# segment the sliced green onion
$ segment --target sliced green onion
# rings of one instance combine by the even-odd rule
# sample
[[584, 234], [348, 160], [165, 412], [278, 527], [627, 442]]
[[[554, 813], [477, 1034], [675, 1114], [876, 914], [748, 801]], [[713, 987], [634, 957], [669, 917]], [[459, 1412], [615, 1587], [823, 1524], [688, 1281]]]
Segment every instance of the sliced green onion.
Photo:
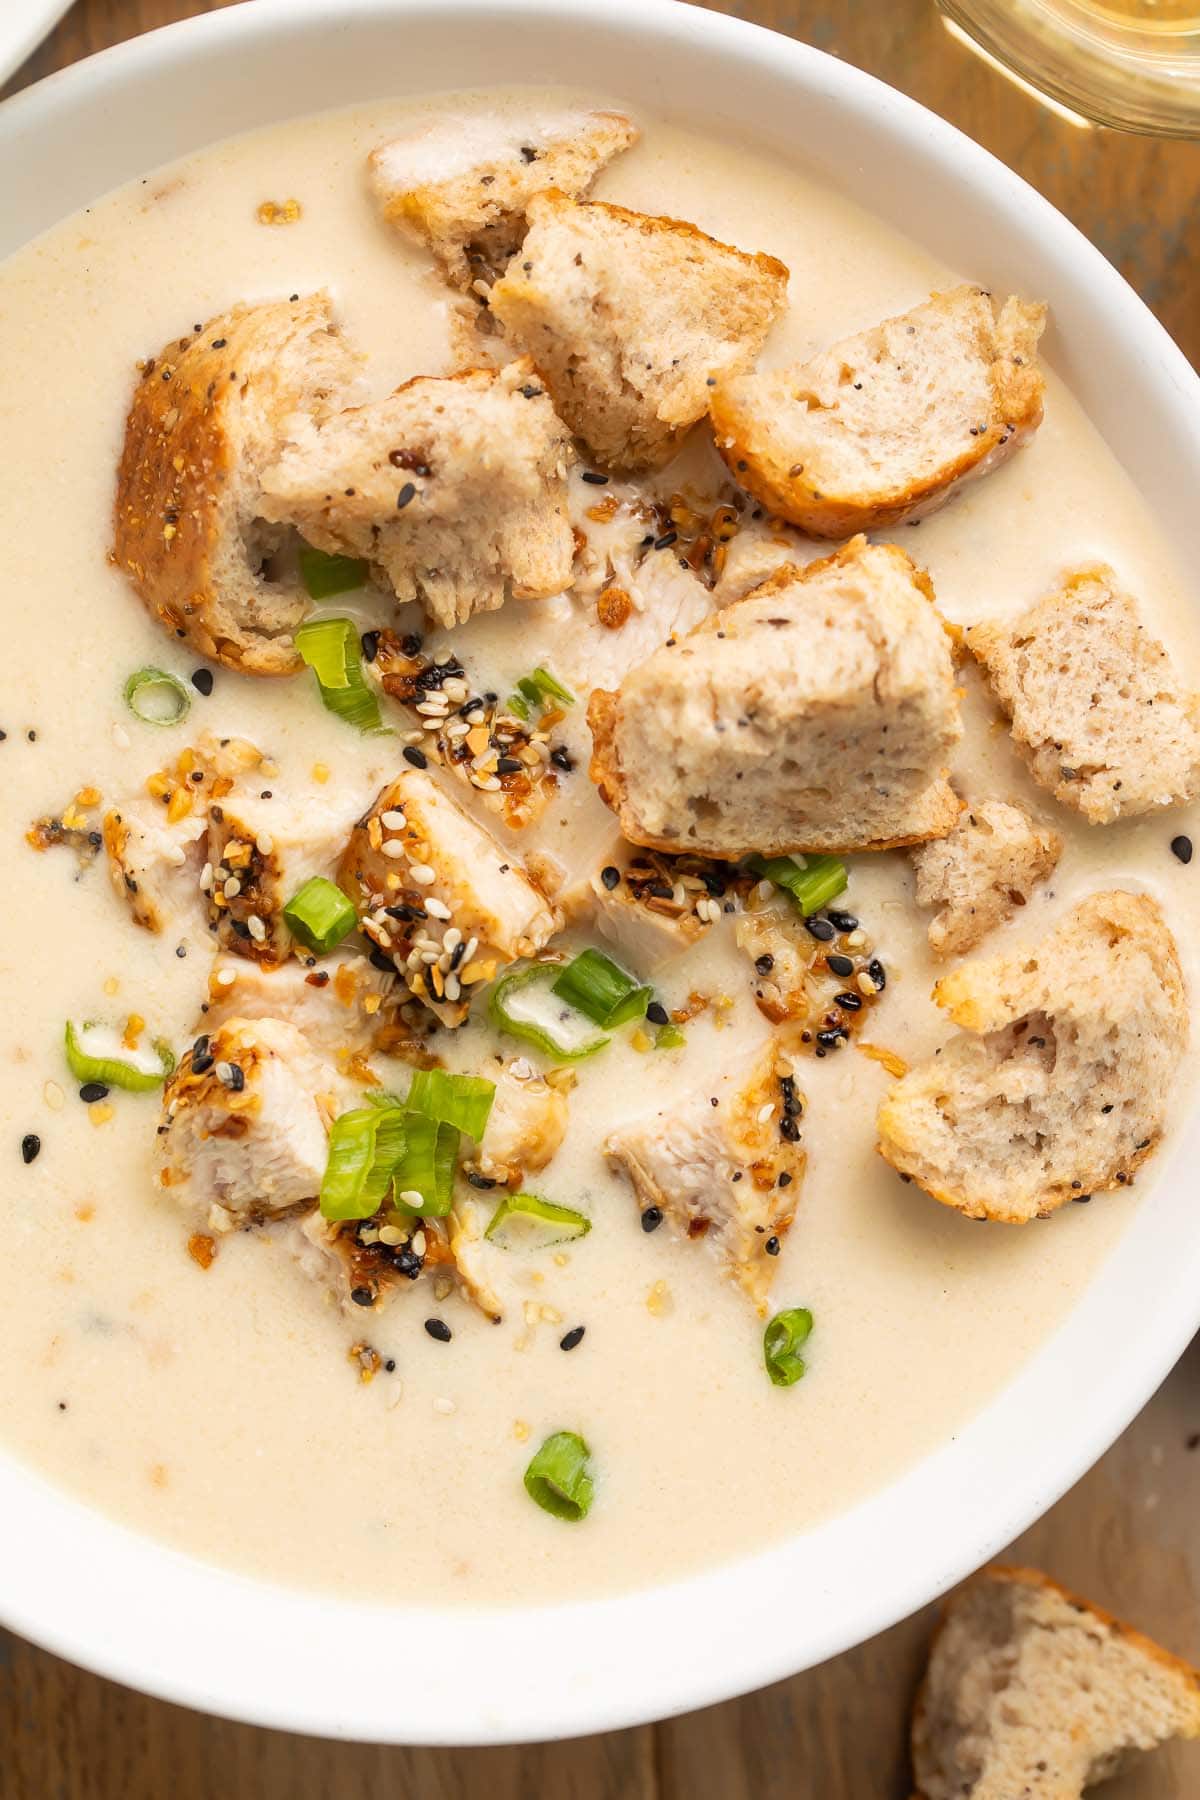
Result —
[[808, 917], [840, 895], [848, 886], [848, 875], [844, 862], [829, 856], [767, 858], [756, 856], [749, 858], [751, 870], [788, 891], [802, 914]]
[[320, 1211], [330, 1220], [351, 1220], [373, 1216], [384, 1200], [396, 1166], [407, 1150], [406, 1116], [396, 1108], [368, 1107], [345, 1112], [334, 1121], [330, 1134], [327, 1164], [320, 1191]]
[[669, 1023], [658, 1028], [656, 1035], [655, 1044], [655, 1049], [674, 1049], [686, 1045], [686, 1035], [673, 1023]]
[[527, 1466], [524, 1477], [526, 1491], [539, 1507], [559, 1518], [574, 1522], [583, 1520], [590, 1509], [594, 1494], [594, 1483], [588, 1470], [589, 1448], [580, 1436], [573, 1432], [559, 1431], [547, 1438]]
[[574, 1209], [547, 1201], [533, 1194], [519, 1193], [505, 1198], [498, 1206], [484, 1234], [487, 1240], [506, 1250], [540, 1250], [585, 1236], [591, 1230], [591, 1220]]
[[495, 1084], [486, 1078], [461, 1074], [452, 1074], [440, 1069], [419, 1070], [414, 1074], [405, 1104], [411, 1111], [456, 1128], [477, 1142], [482, 1138], [494, 1100]]
[[295, 633], [295, 646], [302, 659], [315, 674], [324, 706], [346, 722], [364, 731], [380, 729], [381, 721], [377, 698], [363, 677], [359, 633], [353, 622], [344, 618], [331, 618], [305, 623]]
[[135, 1092], [150, 1092], [160, 1087], [176, 1066], [173, 1053], [163, 1040], [154, 1040], [151, 1051], [129, 1051], [121, 1045], [119, 1033], [115, 1029], [86, 1022], [78, 1028], [69, 1020], [64, 1029], [64, 1052], [72, 1076], [82, 1084], [94, 1082]]
[[805, 1374], [806, 1366], [798, 1351], [806, 1341], [813, 1327], [813, 1314], [806, 1308], [794, 1308], [778, 1312], [765, 1327], [763, 1343], [765, 1364], [771, 1381], [775, 1385], [783, 1387], [791, 1386]]
[[577, 955], [562, 971], [553, 985], [552, 992], [605, 1029], [612, 1029], [632, 1019], [642, 1017], [653, 995], [652, 988], [639, 986], [636, 980], [600, 951], [590, 948]]
[[550, 699], [568, 706], [575, 704], [575, 696], [567, 689], [546, 669], [540, 666], [535, 668], [530, 676], [521, 678], [517, 684], [519, 691], [532, 705], [542, 707]]
[[416, 1112], [404, 1113], [405, 1142], [403, 1154], [392, 1170], [393, 1202], [399, 1209], [414, 1215], [440, 1217], [449, 1213], [459, 1145], [459, 1131], [453, 1126]]
[[305, 882], [283, 909], [283, 918], [293, 936], [315, 953], [324, 954], [335, 948], [357, 924], [358, 916], [354, 904], [344, 892], [333, 883], [322, 877], [314, 877]]
[[174, 674], [148, 666], [135, 671], [126, 681], [123, 692], [125, 702], [135, 717], [143, 722], [166, 726], [180, 722], [190, 709], [191, 699], [186, 686]]
[[591, 1026], [584, 1016], [553, 992], [563, 966], [552, 963], [535, 963], [505, 975], [492, 989], [489, 1008], [494, 1027], [533, 1045], [558, 1061], [577, 1062], [600, 1051], [611, 1040]]
[[336, 554], [328, 554], [304, 543], [299, 549], [299, 565], [303, 584], [310, 598], [318, 601], [365, 586], [368, 570], [365, 561]]
[[515, 693], [509, 697], [504, 710], [526, 723], [530, 718], [530, 709], [525, 699], [519, 693]]

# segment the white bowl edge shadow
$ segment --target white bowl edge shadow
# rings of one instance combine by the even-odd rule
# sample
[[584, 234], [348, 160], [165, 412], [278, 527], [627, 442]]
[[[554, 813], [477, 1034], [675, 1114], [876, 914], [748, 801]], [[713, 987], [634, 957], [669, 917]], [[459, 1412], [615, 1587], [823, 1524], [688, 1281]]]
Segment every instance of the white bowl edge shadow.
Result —
[[[166, 1699], [276, 1728], [376, 1742], [473, 1745], [562, 1737], [634, 1724], [722, 1700], [809, 1667], [883, 1630], [946, 1590], [1031, 1523], [1101, 1456], [1159, 1385], [1200, 1322], [1200, 1234], [1192, 1225], [1200, 1124], [1193, 1112], [1119, 1244], [1068, 1318], [1006, 1388], [949, 1443], [850, 1511], [808, 1533], [682, 1581], [609, 1599], [519, 1610], [384, 1608], [279, 1588], [214, 1568], [130, 1532], [0, 1455], [0, 1615], [12, 1629], [86, 1667]], [[787, 38], [670, 0], [610, 0], [594, 17], [560, 0], [258, 0], [157, 31], [58, 74], [0, 107], [0, 156], [37, 176], [6, 199], [0, 255], [117, 184], [220, 138], [300, 114], [389, 97], [506, 82], [582, 84], [641, 108], [695, 117], [795, 158], [966, 274], [1051, 301], [1049, 354], [1192, 564], [1200, 563], [1200, 528], [1193, 497], [1200, 456], [1200, 382], [1152, 315], [1102, 256], [1024, 182], [943, 121], [863, 73]], [[421, 1679], [392, 1691], [383, 1671], [410, 1663], [416, 1646]], [[1146, 1309], [1131, 1331], [1131, 1303]]]

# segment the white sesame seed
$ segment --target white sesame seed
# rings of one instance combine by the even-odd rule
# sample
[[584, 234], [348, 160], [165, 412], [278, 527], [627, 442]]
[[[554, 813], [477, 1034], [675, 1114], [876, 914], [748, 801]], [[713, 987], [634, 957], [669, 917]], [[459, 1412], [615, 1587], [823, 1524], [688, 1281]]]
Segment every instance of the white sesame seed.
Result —
[[382, 845], [382, 854], [387, 858], [394, 860], [404, 857], [406, 853], [404, 844], [398, 839], [390, 839]]
[[459, 1000], [461, 996], [461, 985], [457, 975], [451, 973], [446, 975], [445, 984], [445, 998], [452, 1002]]
[[866, 935], [864, 931], [860, 929], [856, 929], [847, 936], [846, 941], [847, 946], [853, 948], [861, 948], [866, 942]]
[[874, 980], [863, 970], [857, 977], [857, 987], [864, 996], [871, 997], [877, 992]]
[[226, 969], [218, 972], [215, 978], [219, 986], [230, 986], [237, 980], [237, 971], [230, 969]]
[[258, 851], [263, 855], [270, 855], [274, 848], [273, 839], [268, 833], [262, 833], [256, 837], [255, 844]]
[[411, 1207], [421, 1207], [424, 1203], [424, 1198], [418, 1190], [403, 1190], [399, 1196], [402, 1203]]
[[398, 1227], [389, 1225], [381, 1228], [379, 1232], [379, 1240], [390, 1247], [397, 1247], [406, 1241], [404, 1232]]
[[430, 865], [422, 863], [413, 863], [409, 872], [412, 880], [420, 886], [428, 886], [433, 884], [436, 879], [436, 872]]
[[228, 1084], [232, 1077], [232, 1065], [226, 1061], [220, 1061], [215, 1064], [214, 1071], [218, 1079], [224, 1084]]
[[493, 792], [501, 790], [502, 784], [498, 776], [492, 775], [480, 781], [478, 785], [485, 791]]
[[470, 728], [469, 722], [462, 718], [453, 721], [448, 725], [446, 735], [451, 740], [457, 740], [465, 736]]
[[459, 677], [450, 677], [445, 680], [442, 690], [448, 698], [457, 702], [462, 702], [467, 699], [469, 691], [466, 683]]
[[462, 934], [460, 929], [455, 926], [449, 926], [443, 937], [443, 949], [452, 953], [462, 941]]
[[448, 710], [448, 703], [442, 698], [432, 698], [417, 703], [415, 709], [419, 714], [427, 716], [440, 715], [444, 717]]
[[425, 1254], [427, 1246], [427, 1237], [423, 1229], [419, 1229], [413, 1234], [411, 1246], [414, 1254], [421, 1257]]
[[455, 1403], [447, 1397], [436, 1397], [433, 1402], [433, 1408], [435, 1412], [447, 1416], [452, 1414], [456, 1411]]
[[51, 1080], [46, 1080], [43, 1089], [43, 1097], [48, 1107], [54, 1111], [61, 1111], [65, 1102], [65, 1092], [59, 1084]]
[[205, 864], [200, 876], [199, 886], [202, 892], [207, 892], [212, 888], [213, 874], [213, 866], [211, 861]]
[[128, 733], [120, 723], [114, 723], [112, 730], [113, 743], [120, 749], [126, 749], [130, 748], [131, 740]]
[[241, 884], [239, 879], [235, 876], [231, 876], [224, 884], [222, 891], [226, 899], [233, 899], [241, 892]]
[[478, 948], [479, 941], [476, 936], [472, 936], [468, 941], [461, 961], [464, 963], [469, 962]]
[[445, 903], [431, 895], [425, 903], [427, 913], [431, 916], [440, 920], [447, 921], [452, 917], [450, 909]]
[[773, 1115], [775, 1109], [773, 1103], [769, 1102], [759, 1107], [756, 1115], [757, 1122], [761, 1124], [767, 1122]]
[[388, 830], [401, 830], [405, 828], [407, 822], [404, 813], [394, 809], [389, 809], [380, 815], [381, 824]]
[[267, 936], [266, 928], [261, 918], [256, 914], [250, 914], [246, 921], [247, 927], [253, 940], [260, 943], [265, 941]]

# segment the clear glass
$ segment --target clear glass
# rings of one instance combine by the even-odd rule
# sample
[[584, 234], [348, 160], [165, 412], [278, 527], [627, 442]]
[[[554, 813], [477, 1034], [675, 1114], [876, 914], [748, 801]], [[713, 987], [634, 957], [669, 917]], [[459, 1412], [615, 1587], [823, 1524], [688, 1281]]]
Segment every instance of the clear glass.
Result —
[[1022, 80], [1065, 107], [1103, 125], [1148, 134], [1186, 138], [1200, 138], [1200, 0], [936, 0], [943, 15], [960, 36]]

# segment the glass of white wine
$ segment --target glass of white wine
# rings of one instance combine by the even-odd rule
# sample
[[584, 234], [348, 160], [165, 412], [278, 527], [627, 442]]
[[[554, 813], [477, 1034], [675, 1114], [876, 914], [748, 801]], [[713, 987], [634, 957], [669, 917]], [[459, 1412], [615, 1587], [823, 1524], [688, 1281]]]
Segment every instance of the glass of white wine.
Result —
[[1200, 0], [936, 0], [949, 28], [1019, 79], [1064, 108], [1100, 124], [1143, 133], [1186, 138], [1200, 138]]

